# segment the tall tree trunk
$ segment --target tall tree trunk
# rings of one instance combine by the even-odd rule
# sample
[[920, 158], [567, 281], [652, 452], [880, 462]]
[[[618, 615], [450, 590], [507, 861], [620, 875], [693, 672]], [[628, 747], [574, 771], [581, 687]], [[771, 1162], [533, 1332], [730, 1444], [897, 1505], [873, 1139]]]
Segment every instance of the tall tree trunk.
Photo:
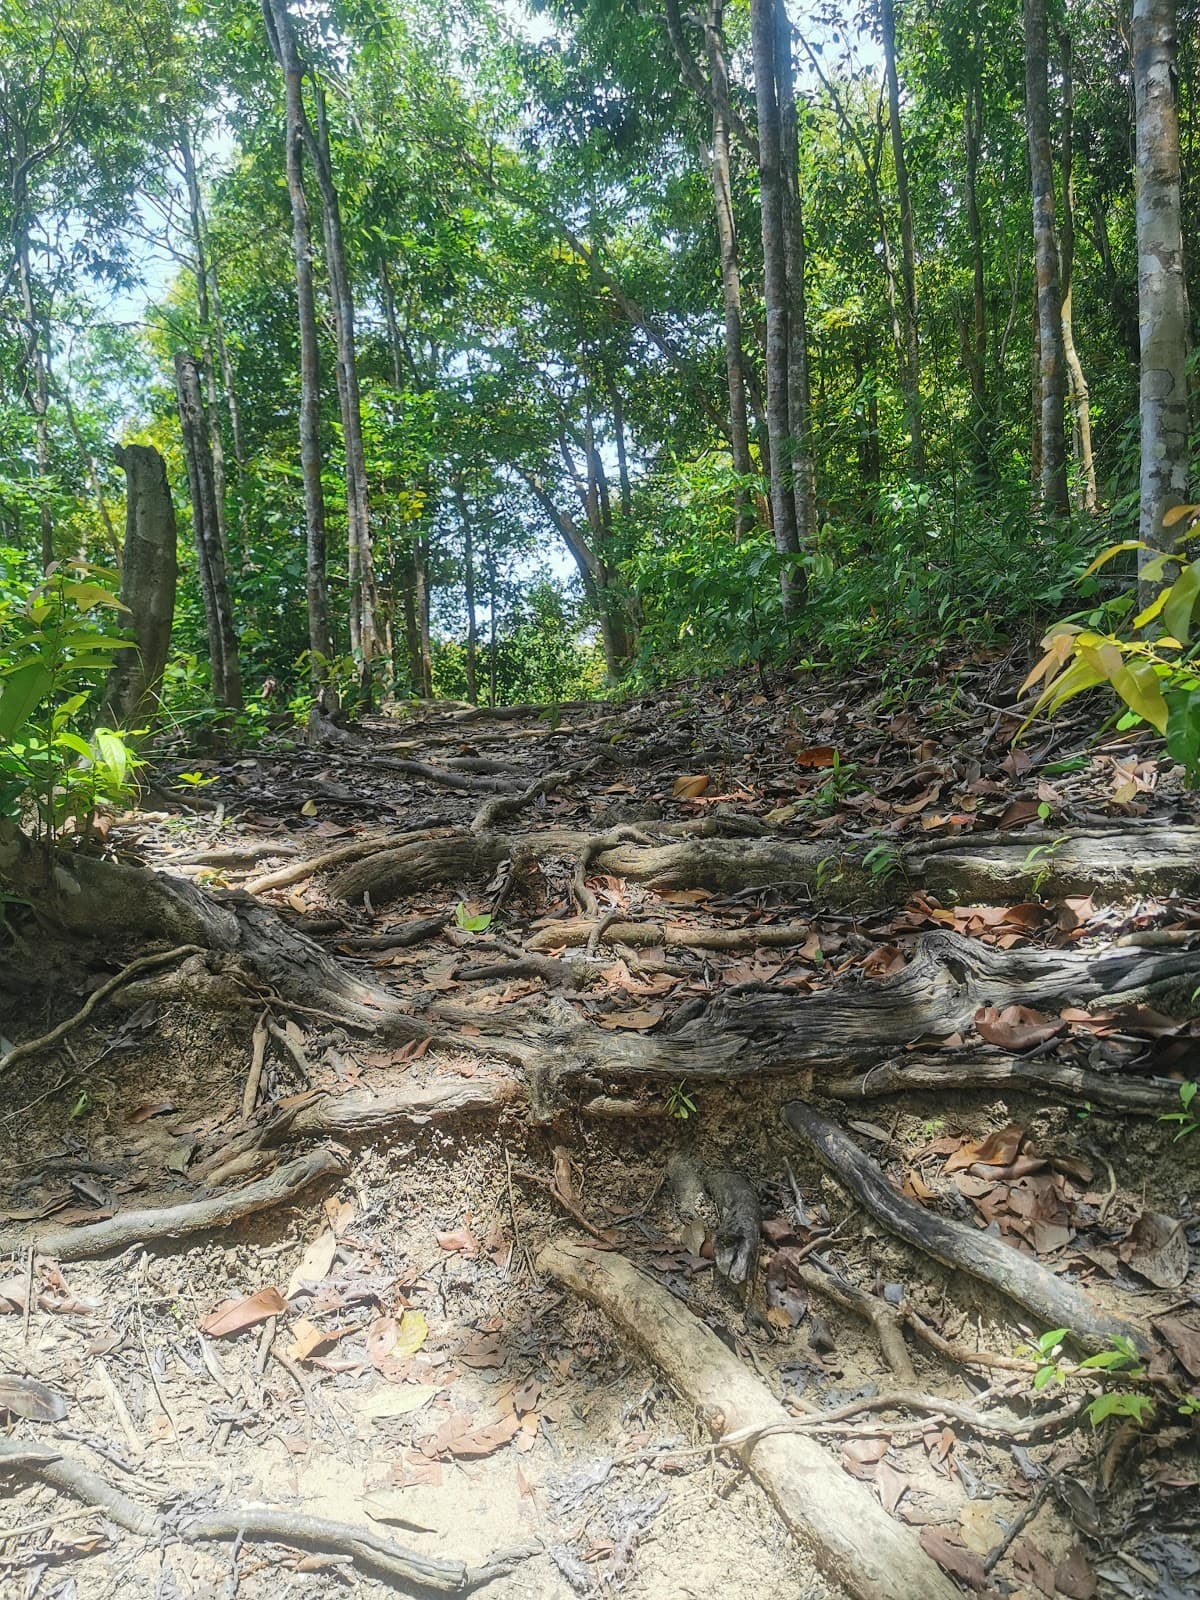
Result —
[[192, 514], [199, 573], [204, 602], [214, 697], [220, 706], [239, 710], [243, 704], [236, 639], [223, 550], [218, 527], [211, 448], [197, 362], [189, 353], [177, 352], [174, 359], [178, 404], [192, 505]]
[[128, 608], [137, 647], [118, 652], [106, 682], [103, 715], [116, 728], [130, 728], [156, 716], [159, 690], [169, 651], [175, 601], [177, 568], [177, 526], [163, 458], [153, 446], [134, 444], [114, 449], [115, 461], [125, 471], [127, 486], [125, 534], [122, 555], [121, 599]]
[[1164, 527], [1164, 514], [1183, 501], [1187, 493], [1189, 412], [1186, 367], [1188, 312], [1181, 223], [1179, 129], [1175, 87], [1176, 11], [1174, 0], [1133, 0], [1132, 45], [1136, 107], [1136, 208], [1141, 356], [1140, 368], [1141, 472], [1139, 534], [1150, 550], [1138, 552], [1142, 567], [1154, 552], [1176, 548], [1175, 531]]
[[915, 270], [915, 239], [908, 172], [901, 120], [894, 6], [894, 0], [880, 0], [880, 16], [889, 112], [888, 119], [898, 205], [901, 242], [901, 270], [905, 360], [903, 374], [903, 388], [910, 443], [910, 462], [913, 472], [919, 476], [925, 472], [925, 453], [922, 406], [919, 325]]
[[[730, 447], [733, 469], [746, 480], [753, 472], [750, 443], [738, 247], [732, 189], [728, 72], [723, 31], [724, 0], [709, 0], [704, 26], [706, 55], [713, 94], [712, 121], [712, 147], [709, 175], [713, 191], [722, 289], [724, 350], [730, 414]], [[738, 539], [747, 535], [754, 525], [754, 511], [748, 486], [737, 492], [735, 532]]]
[[352, 651], [366, 676], [372, 661], [380, 652], [377, 584], [375, 576], [356, 352], [355, 311], [342, 230], [340, 201], [333, 175], [324, 92], [319, 83], [315, 85], [316, 128], [309, 141], [322, 199], [322, 208], [337, 350], [338, 389], [342, 418], [347, 494], [348, 558], [351, 640]]
[[478, 703], [478, 674], [477, 670], [478, 638], [475, 593], [475, 574], [472, 524], [461, 477], [456, 474], [451, 484], [463, 532], [464, 572], [464, 596], [467, 621], [466, 651], [465, 664], [468, 701], [473, 705]]
[[781, 180], [788, 298], [788, 398], [789, 432], [793, 454], [793, 489], [799, 550], [806, 550], [816, 528], [815, 471], [812, 447], [806, 285], [806, 254], [803, 212], [799, 178], [799, 132], [794, 83], [792, 51], [792, 30], [783, 0], [776, 0], [776, 47], [775, 62], [780, 123]]
[[268, 35], [284, 76], [286, 117], [286, 174], [292, 220], [300, 354], [299, 448], [304, 494], [306, 537], [306, 589], [310, 674], [314, 690], [328, 710], [334, 696], [327, 679], [333, 650], [326, 562], [326, 528], [320, 432], [320, 364], [313, 268], [313, 251], [309, 208], [303, 180], [304, 119], [301, 66], [284, 0], [262, 0]]
[[[40, 484], [37, 494], [41, 561], [44, 570], [55, 561], [53, 516], [49, 496], [51, 465], [48, 416], [49, 404], [49, 379], [45, 330], [36, 303], [33, 281], [27, 185], [22, 175], [13, 195], [16, 264], [25, 346], [21, 356], [20, 369], [25, 398], [34, 422], [35, 456]], [[25, 169], [18, 149], [20, 171]]]
[[1054, 176], [1051, 156], [1048, 78], [1047, 0], [1023, 0], [1027, 130], [1030, 159], [1040, 361], [1041, 502], [1044, 510], [1057, 516], [1070, 514], [1065, 433], [1066, 361], [1063, 337], [1059, 257], [1055, 223]]
[[1091, 426], [1089, 390], [1074, 336], [1073, 319], [1073, 271], [1075, 254], [1073, 117], [1074, 113], [1073, 49], [1071, 37], [1063, 28], [1058, 34], [1063, 83], [1063, 101], [1061, 123], [1062, 225], [1060, 229], [1063, 345], [1073, 410], [1076, 457], [1082, 481], [1082, 499], [1084, 512], [1093, 516], [1098, 511], [1098, 495]]
[[415, 572], [414, 599], [418, 646], [417, 660], [421, 697], [429, 700], [433, 697], [430, 622], [429, 552], [427, 539], [418, 538], [415, 545]]
[[759, 151], [761, 225], [764, 261], [764, 294], [766, 325], [767, 424], [771, 458], [770, 481], [772, 517], [776, 550], [784, 558], [780, 578], [784, 615], [793, 618], [803, 598], [797, 565], [790, 559], [799, 553], [795, 498], [792, 486], [794, 463], [789, 427], [789, 293], [781, 157], [781, 134], [776, 72], [776, 0], [751, 0], [751, 25]]
[[987, 334], [985, 260], [978, 192], [978, 172], [983, 131], [983, 105], [980, 55], [974, 15], [972, 11], [972, 43], [975, 68], [966, 87], [964, 98], [965, 205], [969, 234], [972, 276], [972, 321], [967, 363], [972, 395], [972, 444], [977, 481], [988, 481], [992, 474], [992, 429], [987, 377]]
[[216, 345], [210, 301], [210, 280], [205, 222], [202, 199], [189, 132], [184, 124], [180, 126], [178, 144], [188, 198], [189, 221], [195, 258], [194, 272], [201, 343], [201, 367], [207, 410], [207, 425], [212, 454], [214, 487], [218, 525], [224, 558], [228, 566], [229, 556], [226, 517], [226, 477], [221, 412], [216, 373], [217, 366]]

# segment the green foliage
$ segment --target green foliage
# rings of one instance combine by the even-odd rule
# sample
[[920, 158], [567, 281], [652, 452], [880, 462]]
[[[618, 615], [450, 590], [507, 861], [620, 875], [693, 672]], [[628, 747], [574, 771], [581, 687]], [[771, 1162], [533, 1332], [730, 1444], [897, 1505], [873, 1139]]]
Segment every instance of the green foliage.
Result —
[[454, 916], [455, 926], [462, 931], [473, 933], [483, 933], [491, 926], [492, 918], [491, 914], [470, 914], [464, 902], [460, 901], [455, 905]]
[[[1196, 534], [1185, 530], [1193, 517], [1200, 515], [1200, 506], [1180, 506], [1163, 519], [1172, 527], [1184, 527], [1176, 551], [1155, 554], [1139, 568], [1138, 584], [1160, 586], [1154, 600], [1137, 610], [1135, 589], [1129, 587], [1111, 610], [1128, 618], [1126, 625], [1102, 633], [1090, 617], [1087, 624], [1067, 620], [1054, 625], [1043, 638], [1044, 654], [1025, 680], [1021, 692], [1039, 691], [1022, 730], [1038, 715], [1052, 716], [1077, 695], [1103, 685], [1114, 691], [1127, 710], [1121, 725], [1148, 724], [1165, 736], [1168, 753], [1181, 764], [1190, 785], [1200, 787], [1200, 632], [1193, 621], [1200, 594], [1200, 559], [1183, 565], [1182, 545]], [[1116, 557], [1133, 550], [1143, 552], [1148, 548], [1141, 540], [1124, 539], [1102, 550], [1084, 574], [1085, 578]]]
[[687, 1090], [686, 1080], [670, 1087], [667, 1096], [667, 1108], [669, 1116], [676, 1120], [684, 1121], [697, 1114], [697, 1106]]
[[1179, 1084], [1180, 1111], [1162, 1114], [1158, 1120], [1180, 1124], [1176, 1133], [1176, 1141], [1195, 1133], [1200, 1127], [1200, 1121], [1193, 1107], [1200, 1084], [1195, 1080], [1189, 1080]]
[[87, 831], [98, 804], [118, 804], [132, 791], [136, 770], [143, 764], [129, 747], [127, 736], [102, 726], [85, 736], [86, 713], [118, 650], [129, 648], [129, 640], [113, 632], [112, 614], [125, 609], [114, 591], [116, 573], [79, 563], [52, 568], [43, 581], [30, 588], [20, 609], [8, 596], [0, 645], [0, 814], [18, 820], [31, 808], [38, 836], [51, 842], [70, 819], [78, 831]]

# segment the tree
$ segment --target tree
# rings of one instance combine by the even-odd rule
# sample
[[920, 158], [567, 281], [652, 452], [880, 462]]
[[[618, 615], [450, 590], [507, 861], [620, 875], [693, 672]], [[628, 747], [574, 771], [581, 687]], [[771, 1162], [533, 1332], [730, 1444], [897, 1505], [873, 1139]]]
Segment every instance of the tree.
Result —
[[1175, 549], [1175, 534], [1164, 517], [1187, 496], [1189, 420], [1186, 363], [1189, 324], [1181, 223], [1179, 123], [1175, 89], [1177, 44], [1174, 0], [1134, 0], [1132, 42], [1136, 107], [1136, 203], [1141, 354], [1140, 371], [1141, 462], [1139, 534], [1147, 548], [1139, 554], [1143, 568], [1156, 551]]
[[1051, 155], [1048, 74], [1047, 0], [1023, 0], [1026, 77], [1026, 121], [1031, 175], [1037, 307], [1038, 367], [1040, 383], [1040, 492], [1043, 508], [1054, 515], [1069, 514], [1065, 420], [1067, 376], [1063, 333], [1059, 251], [1056, 233], [1053, 163]]

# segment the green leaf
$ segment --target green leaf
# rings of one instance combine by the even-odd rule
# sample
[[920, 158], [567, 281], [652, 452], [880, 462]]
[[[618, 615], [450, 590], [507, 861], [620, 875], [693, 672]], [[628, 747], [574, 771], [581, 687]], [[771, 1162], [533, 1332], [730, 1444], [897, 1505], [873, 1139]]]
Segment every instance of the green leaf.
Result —
[[1083, 578], [1089, 577], [1101, 567], [1120, 553], [1147, 548], [1143, 541], [1137, 540], [1124, 540], [1105, 549], [1093, 560], [1082, 575]]
[[1190, 632], [1193, 614], [1200, 591], [1200, 562], [1193, 562], [1183, 572], [1171, 588], [1163, 608], [1163, 619], [1168, 632], [1181, 641], [1186, 641]]
[[31, 717], [53, 685], [52, 674], [39, 662], [33, 662], [13, 673], [8, 679], [0, 698], [0, 742], [7, 743]]
[[1145, 660], [1133, 660], [1111, 673], [1109, 680], [1115, 690], [1130, 708], [1160, 732], [1165, 734], [1168, 720], [1168, 708], [1164, 699], [1159, 679], [1151, 663]]
[[1167, 690], [1163, 696], [1167, 706], [1166, 747], [1169, 755], [1183, 766], [1191, 784], [1200, 783], [1200, 688]]

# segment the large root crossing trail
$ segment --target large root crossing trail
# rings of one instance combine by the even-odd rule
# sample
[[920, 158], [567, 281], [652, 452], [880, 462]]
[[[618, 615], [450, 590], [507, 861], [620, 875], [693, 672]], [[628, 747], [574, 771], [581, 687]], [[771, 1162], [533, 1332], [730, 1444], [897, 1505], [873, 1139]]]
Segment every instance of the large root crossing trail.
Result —
[[102, 845], [45, 856], [14, 829], [0, 836], [4, 911], [0, 1320], [0, 1480], [11, 1490], [0, 1546], [3, 1592], [95, 1596], [464, 1592], [522, 1595], [949, 1597], [956, 1593], [1173, 1596], [1194, 1592], [1200, 1305], [1197, 1133], [1188, 1110], [1200, 1009], [1200, 817], [1158, 747], [1064, 722], [1013, 745], [1012, 669], [1000, 662], [961, 669], [932, 696], [813, 675], [678, 688], [625, 703], [484, 709], [423, 705], [231, 754], [160, 760], [144, 809], [113, 820]]

